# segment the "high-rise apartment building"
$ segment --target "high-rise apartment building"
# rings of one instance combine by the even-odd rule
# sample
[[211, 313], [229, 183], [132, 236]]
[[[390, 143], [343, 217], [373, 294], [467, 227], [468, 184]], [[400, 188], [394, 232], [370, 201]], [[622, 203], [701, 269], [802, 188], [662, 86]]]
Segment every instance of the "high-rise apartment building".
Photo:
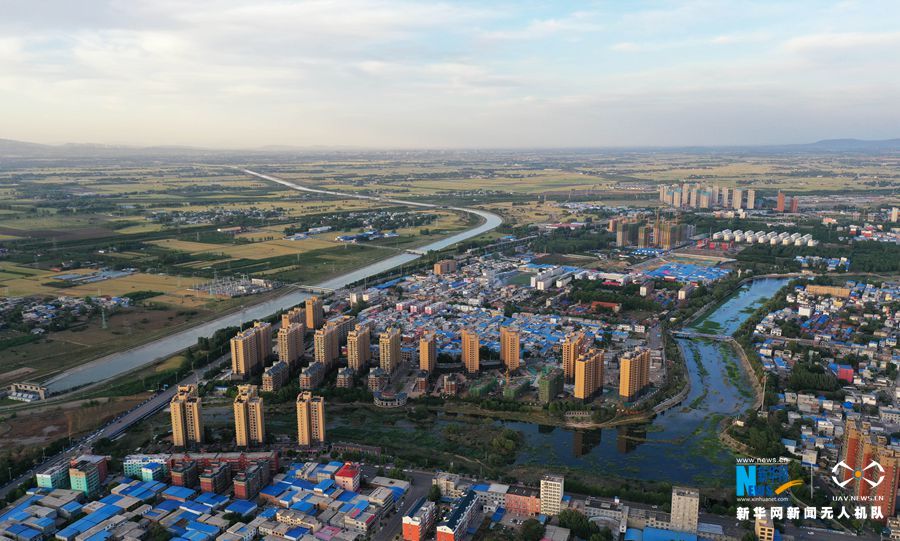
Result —
[[538, 395], [541, 403], [548, 404], [564, 391], [563, 372], [557, 369], [552, 369], [543, 373], [540, 378], [538, 384]]
[[462, 360], [464, 366], [467, 372], [471, 374], [479, 372], [480, 368], [480, 342], [479, 335], [474, 331], [470, 329], [463, 329], [460, 334], [461, 338]]
[[307, 330], [315, 331], [321, 328], [324, 323], [323, 301], [314, 295], [305, 301], [305, 317]]
[[170, 411], [173, 439], [173, 444], [177, 447], [185, 447], [193, 443], [202, 443], [204, 438], [204, 431], [202, 419], [202, 408], [196, 385], [179, 385], [177, 392], [170, 402]]
[[775, 210], [777, 212], [785, 212], [785, 195], [783, 192], [779, 191], [777, 195], [777, 200]]
[[590, 399], [597, 390], [602, 388], [603, 380], [603, 373], [604, 351], [591, 348], [576, 359], [575, 364], [575, 384], [574, 395], [576, 399], [586, 400]]
[[732, 204], [732, 208], [736, 210], [743, 208], [743, 195], [744, 193], [742, 189], [736, 188], [733, 191]]
[[249, 328], [240, 332], [230, 340], [231, 350], [232, 373], [235, 378], [244, 378], [253, 373], [261, 362], [258, 358], [258, 353], [259, 349], [257, 343], [259, 336], [254, 328]]
[[581, 354], [586, 346], [586, 335], [582, 332], [574, 332], [566, 335], [562, 348], [562, 360], [564, 377], [567, 382], [574, 382], [575, 372], [575, 362]]
[[326, 369], [331, 367], [333, 362], [339, 357], [339, 338], [338, 329], [333, 326], [327, 325], [315, 331], [314, 338], [314, 360], [322, 364]]
[[549, 516], [558, 515], [562, 508], [562, 501], [564, 493], [564, 477], [560, 475], [548, 474], [541, 477], [540, 488], [540, 513]]
[[672, 491], [670, 525], [672, 530], [680, 532], [696, 533], [698, 529], [698, 524], [700, 495], [698, 490], [694, 488], [673, 486]]
[[305, 317], [304, 308], [297, 306], [290, 310], [282, 313], [281, 322], [281, 327], [286, 327], [293, 323], [300, 323], [305, 325]]
[[296, 403], [297, 409], [298, 443], [302, 446], [309, 446], [315, 444], [325, 442], [325, 403], [323, 397], [313, 396], [311, 392], [303, 392], [298, 395]]
[[794, 195], [791, 199], [790, 206], [790, 213], [795, 214], [799, 212], [799, 200], [798, 196]]
[[259, 396], [257, 385], [240, 385], [233, 406], [235, 426], [235, 437], [237, 446], [246, 447], [265, 443], [265, 431], [263, 398]]
[[232, 374], [234, 378], [242, 379], [259, 372], [272, 352], [272, 327], [269, 323], [256, 321], [253, 326], [240, 332], [232, 338], [230, 342], [232, 357]]
[[[872, 506], [880, 506], [882, 518], [868, 517], [883, 524], [887, 518], [893, 516], [897, 500], [897, 492], [900, 487], [900, 452], [891, 446], [887, 436], [879, 433], [873, 433], [868, 422], [856, 420], [848, 420], [845, 428], [841, 450], [841, 460], [852, 469], [843, 471], [841, 481], [850, 480], [846, 488], [861, 501], [869, 501]], [[873, 462], [877, 463], [884, 469], [868, 468]], [[878, 478], [883, 476], [879, 483]]]
[[433, 372], [436, 366], [437, 353], [436, 340], [433, 332], [429, 332], [421, 337], [419, 343], [419, 368], [429, 374]]
[[272, 356], [273, 328], [271, 324], [267, 322], [256, 321], [254, 324], [253, 329], [257, 334], [258, 337], [257, 342], [259, 365], [260, 369], [271, 356]]
[[520, 365], [520, 330], [503, 326], [500, 330], [501, 359], [508, 371], [512, 372], [517, 370]]
[[305, 326], [302, 322], [292, 322], [282, 326], [278, 331], [277, 338], [278, 356], [279, 360], [285, 362], [289, 367], [294, 365], [300, 358], [303, 355], [305, 346], [304, 342]]
[[747, 193], [746, 209], [751, 210], [755, 209], [755, 190], [749, 189]]
[[388, 374], [392, 374], [399, 365], [401, 361], [401, 333], [399, 328], [388, 328], [379, 337], [379, 366]]
[[369, 363], [371, 358], [371, 346], [370, 329], [368, 325], [356, 324], [354, 329], [348, 332], [347, 339], [347, 351], [348, 367], [359, 375]]
[[619, 380], [619, 393], [621, 398], [626, 401], [631, 401], [639, 395], [649, 384], [650, 353], [649, 349], [639, 348], [623, 353], [620, 359], [619, 366], [620, 371]]

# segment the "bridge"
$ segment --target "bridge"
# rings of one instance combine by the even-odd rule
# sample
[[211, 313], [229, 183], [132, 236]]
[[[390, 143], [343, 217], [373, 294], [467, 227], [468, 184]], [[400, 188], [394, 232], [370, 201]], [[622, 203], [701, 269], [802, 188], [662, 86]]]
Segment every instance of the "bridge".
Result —
[[305, 291], [316, 294], [329, 294], [334, 292], [336, 290], [327, 288], [309, 285], [299, 284], [291, 284], [292, 287], [299, 290]]
[[672, 335], [678, 338], [684, 338], [688, 339], [697, 338], [701, 338], [720, 341], [729, 341], [733, 340], [733, 336], [725, 335], [704, 333], [689, 331], [685, 331], [676, 331], [672, 332]]

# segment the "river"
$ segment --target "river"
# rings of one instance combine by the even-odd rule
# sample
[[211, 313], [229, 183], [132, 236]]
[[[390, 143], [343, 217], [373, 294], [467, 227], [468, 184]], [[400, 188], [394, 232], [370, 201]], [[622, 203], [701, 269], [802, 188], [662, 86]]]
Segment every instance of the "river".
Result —
[[[736, 354], [727, 345], [704, 340], [679, 339], [691, 381], [691, 391], [683, 404], [659, 416], [650, 424], [601, 430], [579, 430], [517, 422], [502, 422], [504, 426], [518, 430], [524, 434], [526, 443], [518, 458], [519, 464], [532, 464], [551, 469], [555, 465], [586, 469], [594, 473], [605, 473], [628, 478], [705, 486], [733, 484], [734, 466], [733, 454], [719, 445], [717, 437], [717, 424], [723, 418], [743, 411], [753, 403], [752, 389]], [[714, 330], [718, 334], [732, 334], [758, 305], [774, 295], [788, 281], [781, 279], [761, 279], [745, 285], [708, 316], [694, 324], [693, 330]]]
[[[310, 294], [304, 291], [291, 290], [278, 297], [220, 317], [129, 350], [108, 355], [66, 371], [44, 382], [51, 394], [60, 393], [118, 376], [174, 354], [196, 343], [198, 338], [211, 336], [218, 329], [230, 326], [236, 326], [271, 315], [279, 310], [290, 308], [309, 298]], [[338, 289], [368, 277], [376, 275], [418, 259], [421, 255], [410, 253], [402, 253], [325, 281], [314, 285], [325, 289]], [[496, 228], [502, 223], [502, 219], [495, 214], [483, 210], [453, 207], [452, 209], [476, 215], [482, 220], [478, 226], [418, 248], [417, 251], [425, 252], [443, 249], [460, 242], [477, 236]], [[248, 174], [285, 185], [297, 190], [356, 198], [380, 200], [379, 198], [312, 189], [244, 169]], [[390, 199], [385, 202], [429, 208], [439, 208], [431, 204]]]

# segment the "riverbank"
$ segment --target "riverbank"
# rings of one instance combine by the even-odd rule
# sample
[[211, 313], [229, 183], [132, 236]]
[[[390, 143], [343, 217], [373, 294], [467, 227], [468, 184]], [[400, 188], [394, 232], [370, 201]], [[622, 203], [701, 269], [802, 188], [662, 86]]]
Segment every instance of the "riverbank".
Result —
[[[272, 299], [247, 307], [243, 307], [239, 312], [225, 315], [183, 331], [169, 335], [123, 352], [114, 353], [71, 369], [48, 380], [45, 384], [51, 393], [60, 394], [89, 385], [101, 383], [174, 355], [195, 344], [198, 338], [211, 336], [218, 328], [237, 327], [246, 322], [264, 318], [276, 312], [299, 304], [309, 297], [309, 293], [302, 291], [292, 291]], [[414, 253], [405, 252], [321, 282], [315, 287], [327, 290], [339, 289], [418, 259], [428, 252], [442, 250], [465, 240], [476, 237], [501, 225], [502, 219], [495, 214], [477, 209], [454, 207], [449, 210], [455, 210], [479, 217], [479, 225], [467, 230], [417, 248]], [[300, 191], [380, 201], [423, 208], [439, 208], [438, 205], [313, 189], [248, 170], [243, 170], [246, 174], [281, 184]]]

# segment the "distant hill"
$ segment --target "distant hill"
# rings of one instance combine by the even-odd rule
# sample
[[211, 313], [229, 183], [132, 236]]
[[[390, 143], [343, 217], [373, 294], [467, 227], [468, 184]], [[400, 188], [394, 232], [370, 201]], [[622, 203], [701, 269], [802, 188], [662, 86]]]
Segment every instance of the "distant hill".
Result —
[[827, 151], [900, 151], [900, 138], [881, 140], [864, 140], [847, 138], [845, 139], [828, 139], [805, 145], [800, 145], [811, 149], [815, 149]]
[[[70, 143], [58, 145], [48, 145], [0, 138], [0, 159], [10, 164], [21, 165], [34, 161], [56, 162], [75, 161], [96, 161], [135, 160], [143, 162], [150, 160], [162, 160], [173, 161], [192, 157], [214, 159], [227, 162], [239, 162], [243, 160], [252, 160], [261, 156], [276, 157], [287, 159], [301, 155], [343, 155], [350, 153], [362, 155], [388, 153], [417, 153], [444, 152], [439, 149], [427, 150], [401, 150], [367, 149], [350, 146], [307, 146], [271, 145], [242, 149], [215, 149], [189, 146], [165, 145], [143, 147], [120, 145], [105, 145], [85, 143]], [[774, 154], [813, 153], [819, 152], [886, 153], [900, 152], [900, 138], [881, 140], [865, 140], [846, 138], [821, 140], [813, 143], [776, 145], [734, 146], [635, 147], [631, 148], [576, 148], [579, 153], [613, 152], [625, 150], [640, 152], [672, 151], [693, 154], [716, 154], [727, 153]], [[517, 153], [517, 149], [460, 149], [453, 152]], [[574, 149], [546, 149], [547, 154], [570, 151]], [[534, 152], [542, 149], [521, 149], [522, 152]]]
[[7, 155], [23, 153], [24, 154], [30, 154], [44, 151], [49, 148], [47, 145], [32, 143], [0, 138], [0, 155]]

